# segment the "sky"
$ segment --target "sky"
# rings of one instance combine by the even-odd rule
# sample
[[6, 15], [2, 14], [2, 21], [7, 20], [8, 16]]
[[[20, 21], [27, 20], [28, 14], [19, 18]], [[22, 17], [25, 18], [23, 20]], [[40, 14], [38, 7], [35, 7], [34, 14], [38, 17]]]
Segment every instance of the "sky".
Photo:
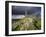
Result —
[[25, 11], [27, 11], [27, 14], [30, 15], [41, 15], [41, 7], [37, 7], [25, 6], [12, 6], [12, 15], [25, 15]]

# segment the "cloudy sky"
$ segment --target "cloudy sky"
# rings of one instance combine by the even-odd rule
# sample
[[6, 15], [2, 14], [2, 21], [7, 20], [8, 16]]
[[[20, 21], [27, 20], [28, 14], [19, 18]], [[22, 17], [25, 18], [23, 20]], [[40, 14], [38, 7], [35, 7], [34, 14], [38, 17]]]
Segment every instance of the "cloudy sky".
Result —
[[35, 15], [40, 15], [41, 13], [41, 7], [37, 7], [25, 6], [12, 6], [12, 15], [25, 15], [25, 12], [26, 10], [28, 15], [34, 14]]

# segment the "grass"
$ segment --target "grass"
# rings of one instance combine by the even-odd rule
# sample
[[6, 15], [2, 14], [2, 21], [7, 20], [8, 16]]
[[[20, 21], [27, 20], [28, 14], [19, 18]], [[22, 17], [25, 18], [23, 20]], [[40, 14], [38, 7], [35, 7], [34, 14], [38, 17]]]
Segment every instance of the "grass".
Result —
[[12, 31], [16, 31], [27, 30], [40, 30], [41, 28], [41, 20], [40, 19], [36, 17], [31, 17], [33, 18], [29, 17], [26, 17], [22, 19], [14, 19], [16, 20], [12, 19]]

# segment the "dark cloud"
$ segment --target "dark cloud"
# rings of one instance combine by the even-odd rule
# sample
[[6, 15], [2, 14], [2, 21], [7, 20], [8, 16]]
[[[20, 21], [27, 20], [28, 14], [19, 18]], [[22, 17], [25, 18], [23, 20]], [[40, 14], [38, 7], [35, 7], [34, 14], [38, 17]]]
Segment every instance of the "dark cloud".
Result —
[[28, 15], [35, 14], [37, 15], [38, 13], [40, 16], [41, 12], [41, 7], [36, 7], [24, 6], [12, 6], [12, 15], [25, 15], [25, 9], [28, 13]]

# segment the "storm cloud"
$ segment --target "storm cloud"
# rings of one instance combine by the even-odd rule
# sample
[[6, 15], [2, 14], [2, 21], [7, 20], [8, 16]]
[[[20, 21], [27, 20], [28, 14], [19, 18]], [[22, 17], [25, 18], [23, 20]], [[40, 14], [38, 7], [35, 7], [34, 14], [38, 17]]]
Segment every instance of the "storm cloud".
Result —
[[28, 15], [33, 15], [31, 14], [36, 15], [40, 15], [41, 13], [41, 7], [37, 7], [25, 6], [12, 6], [12, 15], [25, 15], [25, 10], [26, 10]]

